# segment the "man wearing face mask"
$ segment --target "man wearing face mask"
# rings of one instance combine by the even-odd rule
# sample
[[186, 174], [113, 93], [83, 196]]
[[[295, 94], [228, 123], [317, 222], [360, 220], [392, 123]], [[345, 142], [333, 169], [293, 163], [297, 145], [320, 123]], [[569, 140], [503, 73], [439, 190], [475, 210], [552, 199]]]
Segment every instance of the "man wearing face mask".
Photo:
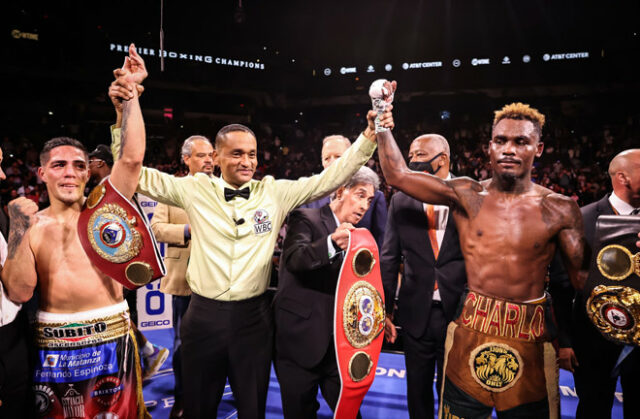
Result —
[[[451, 222], [449, 206], [425, 204], [399, 191], [391, 199], [384, 243], [381, 254], [381, 273], [384, 286], [387, 311], [385, 337], [391, 343], [395, 342], [397, 334], [394, 322], [402, 327], [407, 376], [408, 409], [411, 418], [434, 417], [434, 394], [433, 389], [434, 375], [437, 371], [437, 392], [441, 387], [446, 325], [453, 319], [457, 305], [466, 284], [466, 272], [455, 223]], [[416, 138], [411, 144], [409, 154], [409, 168], [414, 171], [426, 172], [445, 180], [451, 179], [450, 167], [450, 149], [446, 138], [436, 134], [426, 134]], [[398, 284], [398, 274], [401, 262], [405, 265], [400, 285], [395, 319], [393, 314], [394, 300]]]

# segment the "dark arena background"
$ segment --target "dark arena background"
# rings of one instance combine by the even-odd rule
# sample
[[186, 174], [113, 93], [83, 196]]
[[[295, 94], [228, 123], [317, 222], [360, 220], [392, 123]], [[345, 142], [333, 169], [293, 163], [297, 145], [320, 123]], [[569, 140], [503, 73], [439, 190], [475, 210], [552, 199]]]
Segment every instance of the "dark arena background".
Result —
[[[321, 138], [338, 132], [354, 139], [366, 126], [365, 114], [371, 106], [367, 93], [371, 81], [380, 78], [399, 81], [394, 105], [395, 137], [406, 155], [410, 142], [419, 134], [433, 132], [445, 135], [451, 146], [452, 173], [481, 180], [489, 177], [490, 169], [486, 154], [494, 110], [514, 100], [529, 103], [547, 116], [543, 137], [545, 149], [534, 168], [534, 180], [585, 205], [601, 198], [611, 187], [605, 168], [616, 153], [640, 145], [640, 3], [636, 1], [590, 2], [582, 1], [400, 0], [305, 1], [233, 0], [198, 2], [164, 0], [92, 2], [86, 1], [22, 2], [7, 0], [2, 3], [1, 67], [0, 134], [7, 180], [0, 184], [2, 206], [20, 194], [31, 197], [43, 207], [49, 204], [45, 188], [35, 174], [38, 153], [46, 139], [61, 135], [77, 138], [90, 150], [110, 142], [109, 127], [116, 117], [107, 94], [113, 69], [121, 66], [129, 43], [134, 42], [150, 70], [141, 101], [147, 132], [146, 165], [171, 173], [187, 174], [179, 159], [182, 140], [196, 133], [212, 138], [221, 126], [238, 121], [251, 127], [257, 135], [259, 160], [256, 177], [296, 178], [320, 172]], [[400, 344], [382, 355], [373, 385], [362, 405], [363, 418], [407, 418], [405, 368]], [[167, 418], [173, 402], [171, 356], [157, 375], [145, 382], [145, 400], [154, 418]], [[152, 342], [170, 348], [174, 343], [169, 321], [147, 320], [141, 328]], [[573, 418], [577, 399], [571, 373], [560, 371], [562, 417]], [[138, 309], [161, 317], [169, 301], [150, 285], [138, 299]], [[267, 417], [282, 417], [278, 383], [273, 374], [267, 402]], [[237, 417], [230, 389], [219, 411], [219, 418]], [[613, 416], [622, 418], [622, 393], [616, 393]], [[322, 400], [320, 417], [331, 417], [331, 411]], [[395, 191], [384, 185], [387, 201]], [[164, 35], [163, 51], [160, 44], [161, 28]]]

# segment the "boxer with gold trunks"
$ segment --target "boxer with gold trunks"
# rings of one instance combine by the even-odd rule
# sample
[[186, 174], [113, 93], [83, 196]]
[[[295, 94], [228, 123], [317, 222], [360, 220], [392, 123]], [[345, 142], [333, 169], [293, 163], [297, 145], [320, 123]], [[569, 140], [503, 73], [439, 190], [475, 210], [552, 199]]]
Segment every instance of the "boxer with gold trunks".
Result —
[[472, 291], [468, 291], [461, 302], [458, 318], [449, 325], [445, 350], [446, 383], [442, 409], [444, 418], [452, 417], [451, 411], [455, 411], [458, 417], [472, 416], [474, 412], [466, 412], [464, 404], [456, 404], [458, 400], [478, 402], [486, 406], [488, 416], [493, 405], [499, 411], [506, 411], [519, 407], [533, 417], [538, 411], [542, 417], [548, 414], [549, 406], [557, 406], [558, 400], [557, 384], [558, 374], [555, 350], [552, 341], [556, 335], [550, 306], [550, 300], [546, 295], [534, 301], [525, 303], [495, 298]]
[[[588, 268], [581, 214], [575, 201], [531, 182], [531, 173], [534, 159], [543, 153], [541, 134], [545, 119], [541, 113], [525, 104], [513, 103], [495, 112], [489, 149], [493, 178], [480, 182], [465, 177], [446, 180], [424, 173], [409, 170], [390, 131], [377, 133], [381, 166], [388, 184], [423, 202], [449, 206], [457, 227], [467, 272], [469, 293], [458, 320], [449, 326], [445, 348], [451, 348], [445, 359], [445, 376], [440, 412], [441, 417], [487, 418], [495, 407], [498, 417], [518, 417], [526, 406], [527, 417], [559, 417], [557, 368], [545, 369], [556, 362], [555, 351], [550, 344], [550, 315], [545, 303], [524, 303], [543, 297], [547, 270], [557, 247], [561, 250], [573, 286], [578, 289], [583, 287]], [[385, 82], [390, 98], [395, 90], [395, 83]], [[376, 112], [370, 112], [367, 118], [376, 118]]]

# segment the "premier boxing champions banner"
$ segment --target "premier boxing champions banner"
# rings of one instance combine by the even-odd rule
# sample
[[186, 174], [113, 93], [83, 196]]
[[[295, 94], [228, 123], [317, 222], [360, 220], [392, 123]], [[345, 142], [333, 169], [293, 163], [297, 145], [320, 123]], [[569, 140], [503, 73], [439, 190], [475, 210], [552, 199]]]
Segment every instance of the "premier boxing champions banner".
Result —
[[597, 243], [595, 247], [588, 279], [585, 285], [586, 307], [587, 314], [597, 329], [608, 339], [618, 343], [640, 346], [640, 253], [635, 245], [640, 227], [640, 216], [599, 216], [596, 226], [596, 237]]
[[362, 228], [351, 230], [348, 249], [343, 261], [336, 290], [334, 320], [334, 337], [338, 367], [341, 383], [341, 390], [333, 418], [344, 419], [355, 418], [365, 395], [373, 382], [382, 346], [385, 316], [384, 295], [380, 273], [378, 249], [375, 240], [369, 231]]

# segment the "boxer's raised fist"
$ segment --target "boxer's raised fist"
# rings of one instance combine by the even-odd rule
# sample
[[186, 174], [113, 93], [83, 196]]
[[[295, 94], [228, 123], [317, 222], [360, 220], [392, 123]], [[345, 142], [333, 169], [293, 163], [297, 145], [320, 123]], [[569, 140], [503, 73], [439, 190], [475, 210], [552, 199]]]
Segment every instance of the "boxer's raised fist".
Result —
[[8, 209], [11, 226], [11, 228], [18, 226], [24, 228], [28, 228], [32, 223], [33, 218], [38, 211], [38, 205], [32, 200], [24, 197], [20, 197], [13, 200], [8, 203]]

